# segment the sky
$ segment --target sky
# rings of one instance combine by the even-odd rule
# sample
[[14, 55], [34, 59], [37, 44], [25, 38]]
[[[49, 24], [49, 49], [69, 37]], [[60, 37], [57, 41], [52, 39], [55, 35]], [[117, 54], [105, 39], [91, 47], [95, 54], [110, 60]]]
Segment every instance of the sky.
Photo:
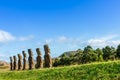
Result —
[[120, 0], [0, 0], [0, 60], [2, 60], [9, 61], [9, 57], [15, 55], [19, 53], [21, 54], [24, 49], [27, 52], [28, 49], [32, 49], [35, 58], [37, 54], [36, 53], [35, 48], [40, 48], [42, 53], [42, 56], [44, 56], [44, 51], [43, 46], [44, 44], [48, 44], [51, 50], [51, 55], [52, 57], [56, 57], [60, 55], [64, 52], [69, 51], [76, 50], [80, 48], [83, 49], [85, 46], [90, 45], [94, 48], [102, 48], [108, 45], [112, 46], [117, 47], [118, 44], [120, 44]]

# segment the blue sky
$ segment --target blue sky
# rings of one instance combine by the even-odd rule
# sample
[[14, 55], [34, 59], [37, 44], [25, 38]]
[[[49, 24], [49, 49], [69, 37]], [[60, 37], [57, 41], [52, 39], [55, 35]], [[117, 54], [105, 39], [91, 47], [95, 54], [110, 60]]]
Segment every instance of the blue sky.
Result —
[[36, 55], [35, 48], [39, 47], [44, 55], [43, 45], [47, 43], [50, 47], [51, 49], [51, 53], [52, 57], [54, 57], [58, 56], [64, 52], [66, 51], [77, 50], [78, 48], [82, 48], [86, 46], [87, 45], [91, 45], [95, 48], [99, 47], [101, 48], [107, 45], [113, 46], [116, 47], [120, 42], [120, 1], [118, 0], [25, 0], [1, 0], [0, 3], [0, 60], [4, 60], [9, 61], [9, 56], [17, 55], [17, 54], [22, 52], [24, 49], [27, 53], [27, 49], [32, 48], [34, 55], [35, 53], [34, 58]]

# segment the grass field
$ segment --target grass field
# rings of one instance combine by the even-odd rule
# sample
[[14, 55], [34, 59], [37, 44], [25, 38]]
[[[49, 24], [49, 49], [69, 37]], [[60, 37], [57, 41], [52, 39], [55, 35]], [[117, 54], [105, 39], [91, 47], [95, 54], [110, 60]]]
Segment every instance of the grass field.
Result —
[[107, 62], [93, 63], [88, 64], [80, 65], [69, 66], [61, 67], [60, 67], [48, 69], [47, 68], [45, 69], [33, 70], [29, 71], [31, 70], [21, 71], [14, 71], [0, 70], [0, 80], [120, 80], [120, 61], [111, 61]]

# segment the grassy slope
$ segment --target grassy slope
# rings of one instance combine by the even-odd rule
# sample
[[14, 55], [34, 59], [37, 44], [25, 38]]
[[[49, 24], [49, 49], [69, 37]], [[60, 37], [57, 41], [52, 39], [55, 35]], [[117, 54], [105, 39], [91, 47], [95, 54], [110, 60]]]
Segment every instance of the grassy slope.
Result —
[[111, 62], [108, 62], [94, 63], [82, 65], [71, 66], [61, 67], [48, 69], [34, 70], [28, 71], [30, 70], [22, 71], [1, 71], [0, 69], [0, 80], [120, 80], [120, 61], [115, 61]]

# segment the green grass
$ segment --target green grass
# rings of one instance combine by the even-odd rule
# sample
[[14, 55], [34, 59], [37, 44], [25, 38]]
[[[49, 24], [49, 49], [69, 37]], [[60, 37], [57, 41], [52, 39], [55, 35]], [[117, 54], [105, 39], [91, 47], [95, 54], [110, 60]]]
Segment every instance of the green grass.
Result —
[[110, 62], [105, 62], [95, 63], [80, 65], [68, 66], [55, 68], [47, 69], [34, 70], [18, 71], [1, 71], [0, 69], [0, 80], [120, 80], [120, 61], [108, 61]]

